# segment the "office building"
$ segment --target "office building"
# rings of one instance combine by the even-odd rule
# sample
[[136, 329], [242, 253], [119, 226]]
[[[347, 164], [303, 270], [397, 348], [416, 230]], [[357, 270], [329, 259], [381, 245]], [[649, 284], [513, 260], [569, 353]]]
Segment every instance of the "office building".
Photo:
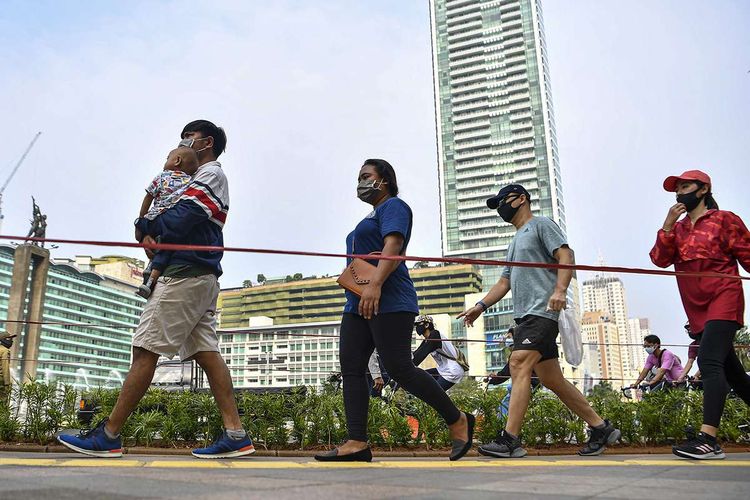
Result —
[[[433, 77], [437, 124], [438, 168], [441, 209], [442, 249], [443, 256], [504, 260], [516, 229], [501, 220], [484, 202], [504, 185], [520, 182], [531, 194], [533, 214], [552, 218], [565, 232], [566, 226], [548, 60], [540, 0], [430, 0], [432, 41]], [[499, 338], [513, 322], [511, 297], [506, 298], [486, 312], [487, 340]], [[489, 290], [499, 279], [502, 269], [498, 267], [482, 268], [484, 291]], [[488, 369], [497, 369], [504, 363], [498, 343], [488, 345]], [[576, 289], [574, 284], [571, 288], [571, 302]]]
[[[275, 325], [333, 322], [340, 321], [345, 301], [344, 290], [336, 283], [336, 276], [319, 278], [315, 277], [296, 280], [276, 279], [249, 287], [226, 289], [220, 292], [218, 307], [220, 311], [220, 324], [222, 328], [237, 328], [247, 326], [250, 318], [261, 316], [272, 318]], [[463, 310], [466, 295], [481, 290], [482, 279], [477, 267], [469, 265], [443, 265], [409, 269], [417, 292], [421, 314], [451, 314], [455, 316]]]

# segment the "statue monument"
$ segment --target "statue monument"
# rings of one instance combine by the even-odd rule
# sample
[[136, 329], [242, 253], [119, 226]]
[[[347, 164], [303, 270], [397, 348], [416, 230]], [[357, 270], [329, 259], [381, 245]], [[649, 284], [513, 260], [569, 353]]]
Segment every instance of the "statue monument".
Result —
[[[33, 211], [31, 222], [30, 220], [31, 226], [27, 238], [33, 237], [36, 238], [45, 238], [46, 234], [47, 222], [46, 223], [47, 216], [41, 213], [41, 211], [33, 196], [32, 195]], [[44, 249], [44, 242], [34, 241], [32, 244], [43, 247]]]

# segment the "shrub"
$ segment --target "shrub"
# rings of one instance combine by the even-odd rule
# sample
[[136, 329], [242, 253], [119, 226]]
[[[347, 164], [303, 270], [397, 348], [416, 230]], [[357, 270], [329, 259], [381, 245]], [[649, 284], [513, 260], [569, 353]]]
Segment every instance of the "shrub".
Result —
[[[267, 448], [286, 447], [291, 443], [300, 448], [335, 445], [347, 438], [346, 422], [342, 392], [330, 385], [319, 393], [311, 389], [304, 393], [280, 394], [240, 393], [237, 397], [243, 425], [257, 443]], [[198, 442], [208, 443], [222, 432], [222, 419], [212, 395], [205, 393], [172, 392], [150, 389], [120, 432], [124, 442], [148, 446], [160, 441], [163, 446], [191, 446]], [[698, 392], [671, 391], [648, 394], [641, 402], [622, 400], [620, 393], [605, 387], [599, 387], [589, 399], [594, 409], [622, 431], [624, 441], [634, 444], [648, 443], [653, 444], [670, 443], [684, 439], [686, 427], [699, 428], [702, 418], [702, 394]], [[62, 428], [77, 427], [76, 410], [77, 392], [70, 387], [32, 381], [14, 390], [9, 404], [0, 403], [0, 440], [46, 443]], [[440, 416], [428, 405], [403, 391], [398, 391], [390, 401], [370, 398], [368, 420], [368, 438], [372, 444], [390, 448], [424, 444], [429, 448], [441, 448], [450, 445], [448, 429]], [[522, 431], [526, 444], [544, 446], [579, 443], [585, 439], [585, 424], [568, 410], [552, 393], [542, 390], [534, 392]], [[461, 410], [477, 415], [476, 440], [483, 443], [492, 440], [505, 423], [497, 411], [505, 392], [504, 388], [483, 391], [474, 381], [465, 381], [451, 389], [449, 395]], [[727, 400], [719, 436], [722, 441], [735, 442], [748, 439], [747, 428], [750, 423], [750, 407], [739, 399], [732, 397]], [[101, 407], [97, 421], [109, 414], [118, 396], [118, 390], [97, 388], [81, 394]], [[410, 423], [411, 416], [417, 421], [416, 438]]]

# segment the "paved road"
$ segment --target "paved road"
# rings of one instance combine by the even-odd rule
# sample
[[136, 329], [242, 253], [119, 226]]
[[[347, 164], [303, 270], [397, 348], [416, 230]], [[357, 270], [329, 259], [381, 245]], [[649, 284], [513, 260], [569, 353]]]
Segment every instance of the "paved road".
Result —
[[598, 458], [566, 457], [527, 458], [511, 460], [467, 459], [453, 463], [445, 459], [385, 459], [359, 465], [322, 464], [306, 459], [248, 458], [224, 461], [208, 461], [182, 457], [160, 457], [129, 455], [121, 459], [97, 459], [65, 454], [0, 453], [0, 498], [57, 500], [159, 498], [197, 499], [202, 498], [250, 498], [311, 500], [339, 498], [488, 499], [508, 498], [519, 499], [625, 498], [694, 499], [750, 499], [750, 454], [732, 454], [724, 461], [696, 462], [677, 459], [666, 455], [606, 455]]

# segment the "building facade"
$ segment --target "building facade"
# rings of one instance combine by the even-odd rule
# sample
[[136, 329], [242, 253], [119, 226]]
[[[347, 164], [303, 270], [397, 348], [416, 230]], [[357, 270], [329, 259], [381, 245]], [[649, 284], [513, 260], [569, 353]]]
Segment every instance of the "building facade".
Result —
[[635, 338], [629, 327], [627, 302], [624, 285], [619, 277], [608, 274], [597, 274], [594, 278], [584, 281], [582, 286], [583, 304], [584, 312], [597, 312], [606, 313], [611, 323], [615, 325], [618, 331], [617, 339], [622, 348], [622, 366], [623, 376], [629, 379], [637, 376], [640, 359], [637, 351], [629, 348], [631, 343], [639, 345], [643, 338]]
[[[219, 329], [220, 350], [227, 363], [235, 388], [280, 388], [304, 385], [321, 388], [333, 374], [340, 372], [339, 351], [340, 317], [334, 321], [276, 325], [269, 317], [256, 317], [248, 319], [248, 327]], [[475, 371], [483, 376], [485, 354], [483, 342], [473, 342], [466, 346], [456, 342], [456, 347], [466, 351], [471, 376]], [[433, 317], [437, 329], [442, 333], [451, 330], [452, 315], [438, 314]], [[467, 334], [470, 339], [482, 338], [484, 333], [479, 323]], [[412, 352], [422, 339], [415, 333], [412, 340]], [[429, 355], [421, 366], [425, 368], [435, 366]]]
[[[345, 300], [344, 291], [336, 282], [336, 276], [289, 281], [281, 280], [270, 281], [250, 287], [222, 290], [219, 296], [220, 323], [222, 328], [235, 328], [246, 327], [250, 318], [261, 316], [272, 318], [275, 325], [329, 322], [340, 322]], [[409, 269], [417, 292], [421, 314], [451, 314], [455, 316], [463, 310], [466, 295], [480, 291], [482, 287], [482, 278], [477, 267], [469, 265], [448, 265]]]
[[631, 344], [628, 348], [630, 353], [630, 357], [634, 360], [633, 365], [636, 370], [640, 370], [645, 364], [647, 356], [642, 346], [643, 338], [648, 335], [652, 334], [648, 318], [631, 318], [628, 322]]
[[[540, 0], [430, 0], [435, 107], [436, 111], [442, 244], [443, 256], [504, 260], [516, 229], [503, 221], [484, 203], [504, 185], [520, 182], [530, 192], [533, 214], [552, 218], [565, 232], [566, 226], [546, 45]], [[512, 301], [510, 295], [485, 313], [485, 322], [488, 344], [488, 368], [495, 371], [505, 363], [501, 344], [496, 343], [513, 323]], [[502, 267], [489, 267], [482, 270], [485, 292], [499, 280]], [[575, 291], [575, 284], [571, 289], [571, 302]]]
[[595, 358], [591, 360], [591, 371], [598, 374], [599, 378], [608, 382], [614, 387], [624, 386], [623, 355], [624, 350], [619, 344], [619, 329], [611, 320], [608, 313], [600, 311], [584, 312], [581, 326], [583, 341], [597, 346]]
[[[43, 321], [48, 324], [42, 325], [40, 342], [36, 356], [36, 371], [38, 379], [73, 384], [79, 387], [119, 386], [129, 370], [131, 358], [131, 339], [138, 322], [144, 300], [134, 295], [135, 287], [121, 280], [82, 270], [64, 259], [60, 261], [53, 260], [49, 267], [43, 306]], [[11, 277], [13, 270], [15, 248], [8, 246], [0, 246], [0, 316], [7, 317]], [[16, 359], [14, 378], [19, 380], [25, 362], [30, 360]], [[17, 353], [23, 352], [22, 345], [24, 336], [21, 332]], [[90, 322], [91, 327], [79, 325]], [[0, 321], [2, 329], [8, 326]]]

